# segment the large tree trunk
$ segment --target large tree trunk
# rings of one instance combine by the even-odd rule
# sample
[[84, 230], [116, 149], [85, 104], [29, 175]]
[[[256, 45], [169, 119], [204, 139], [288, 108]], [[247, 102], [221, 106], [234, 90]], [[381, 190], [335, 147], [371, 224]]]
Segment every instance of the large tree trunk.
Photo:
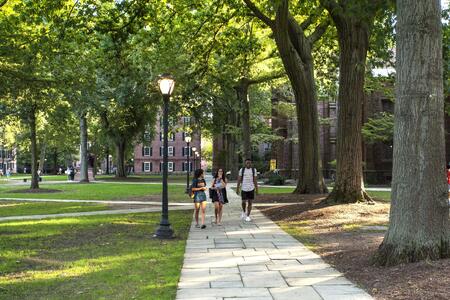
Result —
[[88, 141], [87, 126], [87, 121], [86, 114], [81, 114], [79, 118], [80, 126], [80, 178], [80, 182], [89, 182], [88, 173], [88, 154], [87, 145]]
[[109, 151], [109, 147], [107, 147], [106, 152], [106, 174], [110, 174], [110, 167], [109, 163], [110, 161], [109, 157], [110, 153]]
[[238, 84], [235, 88], [238, 100], [241, 106], [241, 111], [242, 133], [242, 140], [243, 150], [242, 155], [244, 159], [251, 158], [252, 151], [251, 148], [251, 144], [250, 121], [250, 108], [248, 95], [249, 81], [247, 78], [241, 78]]
[[45, 162], [46, 150], [47, 144], [45, 136], [44, 139], [40, 141], [40, 145], [39, 150], [40, 148], [39, 159], [38, 170], [40, 170], [42, 175], [43, 173], [44, 175], [45, 167]]
[[37, 147], [36, 126], [36, 113], [34, 109], [30, 114], [29, 121], [30, 130], [31, 152], [31, 172], [32, 176], [31, 180], [31, 184], [30, 188], [33, 189], [39, 189], [39, 178], [37, 170], [38, 170], [37, 157]]
[[53, 152], [53, 174], [55, 175], [57, 174], [59, 170], [58, 165], [58, 153], [56, 147]]
[[121, 140], [116, 141], [115, 145], [116, 147], [117, 166], [117, 170], [116, 177], [119, 178], [126, 178], [127, 176], [126, 170], [125, 167], [125, 157], [126, 145], [126, 141], [121, 139]]
[[384, 265], [412, 262], [424, 259], [437, 259], [450, 257], [450, 248], [449, 209], [447, 195], [447, 185], [445, 181], [445, 159], [444, 110], [442, 64], [442, 38], [439, 0], [418, 1], [408, 0], [397, 0], [397, 36], [396, 57], [397, 84], [396, 88], [397, 98], [395, 108], [393, 176], [392, 189], [392, 199], [390, 215], [390, 226], [379, 249], [378, 262]]
[[327, 189], [325, 185], [321, 170], [321, 166], [319, 146], [319, 129], [316, 92], [311, 49], [299, 54], [291, 39], [294, 37], [300, 38], [293, 28], [294, 24], [287, 22], [288, 14], [282, 11], [287, 9], [287, 1], [283, 1], [279, 6], [275, 22], [274, 37], [284, 66], [292, 86], [295, 96], [298, 125], [299, 153], [299, 174], [297, 186], [294, 193], [305, 194], [326, 193]]
[[347, 17], [337, 24], [339, 38], [340, 54], [339, 84], [336, 159], [337, 163], [336, 170], [336, 179], [334, 188], [328, 198], [329, 201], [340, 203], [352, 203], [371, 199], [364, 191], [362, 172], [362, 114], [364, 99], [364, 89], [365, 65], [368, 47], [370, 31], [368, 25], [351, 17]]

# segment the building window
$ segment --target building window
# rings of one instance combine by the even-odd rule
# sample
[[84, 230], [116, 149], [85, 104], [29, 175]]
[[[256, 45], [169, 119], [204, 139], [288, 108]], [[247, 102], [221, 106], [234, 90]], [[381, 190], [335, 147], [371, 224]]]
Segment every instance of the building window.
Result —
[[[174, 165], [174, 163], [172, 162], [168, 162], [168, 172], [173, 172], [175, 170]], [[160, 172], [163, 172], [163, 162], [160, 162]]]
[[144, 162], [143, 165], [143, 172], [151, 172], [152, 170], [152, 163], [150, 162]]
[[189, 117], [183, 117], [183, 123], [185, 126], [189, 126], [191, 121], [191, 118]]
[[336, 138], [332, 137], [330, 137], [329, 140], [330, 144], [336, 144]]
[[192, 146], [191, 148], [190, 146], [188, 151], [188, 147], [183, 147], [182, 150], [182, 155], [183, 157], [187, 157], [188, 153], [189, 150], [189, 156], [192, 157]]
[[150, 141], [151, 139], [150, 133], [146, 131], [144, 134], [144, 140], [146, 141]]
[[381, 99], [382, 109], [383, 113], [384, 112], [394, 113], [394, 102], [389, 99]]
[[[183, 162], [182, 167], [182, 171], [187, 171], [187, 166], [188, 166], [187, 162]], [[189, 171], [192, 171], [192, 164], [193, 166], [192, 162], [189, 162]]]
[[151, 156], [151, 147], [146, 147], [146, 146], [144, 147], [143, 156]]
[[169, 146], [168, 149], [168, 156], [173, 156], [171, 157], [175, 156], [175, 148], [171, 146]]
[[175, 141], [175, 133], [170, 133], [169, 135], [169, 139], [167, 140], [171, 141]]

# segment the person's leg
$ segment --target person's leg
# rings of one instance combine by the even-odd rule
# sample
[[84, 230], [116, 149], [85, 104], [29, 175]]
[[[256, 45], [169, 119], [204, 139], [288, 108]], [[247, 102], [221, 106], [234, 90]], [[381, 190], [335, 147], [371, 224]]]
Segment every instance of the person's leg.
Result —
[[199, 223], [198, 216], [199, 218], [200, 203], [196, 202], [194, 203], [195, 207], [195, 217], [196, 225], [200, 224]]
[[215, 223], [217, 224], [219, 221], [219, 206], [220, 202], [219, 201], [215, 201], [214, 203], [215, 207]]
[[219, 210], [218, 214], [219, 218], [219, 223], [220, 225], [222, 221], [223, 205], [223, 204], [219, 202]]
[[251, 216], [250, 215], [252, 208], [252, 201], [253, 201], [252, 199], [248, 199], [247, 212], [247, 216]]
[[202, 203], [201, 201], [202, 218], [202, 225], [204, 225], [205, 219], [206, 207], [207, 201], [203, 201]]

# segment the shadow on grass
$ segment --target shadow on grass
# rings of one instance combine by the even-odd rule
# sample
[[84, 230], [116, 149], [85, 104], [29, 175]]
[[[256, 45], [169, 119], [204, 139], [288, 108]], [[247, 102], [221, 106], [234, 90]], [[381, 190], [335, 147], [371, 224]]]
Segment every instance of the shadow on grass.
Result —
[[[159, 222], [159, 213], [119, 216], [99, 216], [68, 219], [73, 221], [52, 223], [53, 220], [29, 222], [22, 222], [22, 226], [3, 226], [9, 223], [0, 223], [0, 232], [8, 232], [6, 236], [2, 234], [2, 242], [0, 258], [0, 298], [11, 299], [58, 299], [68, 296], [72, 299], [96, 299], [100, 298], [115, 299], [174, 299], [176, 291], [176, 287], [183, 261], [185, 242], [189, 229], [192, 212], [171, 212], [173, 228], [178, 235], [178, 239], [163, 241], [151, 238]], [[15, 236], [10, 233], [18, 230], [22, 231]], [[30, 231], [35, 231], [30, 238]]]

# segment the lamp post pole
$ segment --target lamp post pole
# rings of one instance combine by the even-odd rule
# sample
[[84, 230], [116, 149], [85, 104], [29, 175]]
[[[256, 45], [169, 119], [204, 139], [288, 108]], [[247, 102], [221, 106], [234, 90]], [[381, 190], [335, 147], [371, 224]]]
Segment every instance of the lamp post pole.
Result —
[[160, 87], [163, 97], [163, 177], [162, 200], [162, 210], [161, 221], [159, 226], [155, 234], [155, 236], [161, 239], [169, 239], [173, 237], [173, 231], [169, 223], [168, 208], [168, 141], [168, 111], [169, 101], [170, 95], [173, 89], [174, 82], [170, 75], [161, 75], [160, 82], [159, 80]]
[[190, 144], [191, 138], [192, 137], [188, 136], [185, 138], [187, 145], [187, 167], [186, 171], [187, 175], [186, 189], [186, 193], [190, 192], [189, 191], [189, 183], [190, 165], [190, 160], [189, 162], [190, 154]]
[[193, 157], [193, 168], [194, 170], [198, 169], [196, 167], [196, 158], [195, 154], [197, 149], [196, 147], [192, 147]]

